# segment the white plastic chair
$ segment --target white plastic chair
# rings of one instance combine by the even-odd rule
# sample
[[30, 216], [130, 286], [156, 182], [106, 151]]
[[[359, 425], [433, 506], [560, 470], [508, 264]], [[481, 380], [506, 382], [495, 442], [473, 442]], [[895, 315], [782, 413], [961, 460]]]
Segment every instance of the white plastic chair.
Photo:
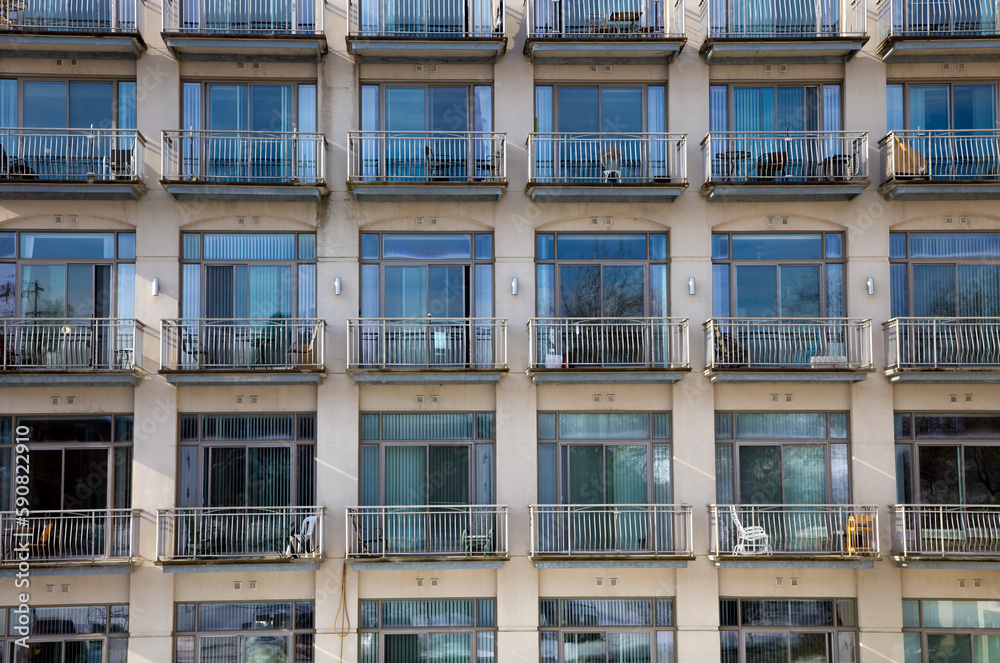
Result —
[[289, 542], [285, 552], [285, 557], [293, 557], [303, 554], [312, 554], [316, 552], [318, 548], [318, 544], [316, 528], [318, 518], [315, 516], [307, 516], [302, 522], [298, 534], [291, 534], [289, 537]]
[[[731, 515], [738, 539], [733, 549], [733, 555], [751, 555], [762, 554], [767, 555], [772, 552], [768, 533], [760, 526], [744, 526], [740, 519], [735, 505], [730, 505]], [[760, 547], [763, 541], [763, 548]]]

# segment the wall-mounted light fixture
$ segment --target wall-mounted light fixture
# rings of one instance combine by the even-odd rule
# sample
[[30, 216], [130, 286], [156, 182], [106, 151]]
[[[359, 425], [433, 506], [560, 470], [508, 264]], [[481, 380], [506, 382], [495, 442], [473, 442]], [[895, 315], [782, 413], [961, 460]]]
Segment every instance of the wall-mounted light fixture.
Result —
[[513, 277], [511, 283], [511, 294], [516, 296], [518, 293], [518, 279], [517, 277]]
[[159, 278], [152, 278], [151, 291], [153, 297], [159, 296]]
[[341, 295], [342, 286], [341, 277], [336, 277], [334, 281], [334, 295]]
[[695, 295], [696, 289], [696, 282], [695, 277], [690, 277], [688, 281], [688, 285], [689, 295]]
[[874, 295], [874, 281], [873, 277], [867, 277], [866, 283], [867, 295]]

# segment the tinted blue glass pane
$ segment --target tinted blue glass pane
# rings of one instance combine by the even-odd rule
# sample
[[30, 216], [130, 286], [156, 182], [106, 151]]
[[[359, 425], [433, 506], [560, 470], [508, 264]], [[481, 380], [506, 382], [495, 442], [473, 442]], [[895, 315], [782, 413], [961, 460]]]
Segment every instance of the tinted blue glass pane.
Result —
[[732, 414], [727, 412], [720, 412], [715, 414], [715, 434], [717, 439], [732, 439], [733, 435]]
[[476, 413], [476, 438], [479, 440], [490, 440], [494, 439], [494, 417], [493, 413]]
[[556, 444], [538, 444], [538, 498], [540, 504], [557, 504], [558, 500], [556, 489], [557, 483]]
[[729, 259], [729, 234], [714, 234], [712, 237], [712, 255], [713, 259]]
[[377, 601], [369, 600], [360, 601], [359, 612], [359, 628], [378, 628], [378, 616]]
[[119, 243], [118, 250], [118, 257], [121, 259], [135, 259], [136, 244], [135, 246], [136, 238], [135, 233], [119, 233], [118, 238]]
[[736, 438], [741, 439], [822, 439], [827, 437], [827, 422], [825, 413], [801, 413], [745, 412], [736, 414]]
[[188, 233], [183, 235], [182, 240], [183, 247], [182, 252], [183, 259], [195, 260], [200, 258], [200, 241], [201, 235], [196, 233]]
[[299, 236], [299, 246], [298, 248], [300, 260], [314, 260], [316, 257], [316, 236], [313, 234], [303, 234]]
[[953, 128], [959, 130], [982, 129], [994, 129], [996, 116], [996, 90], [994, 85], [988, 84], [979, 84], [977, 85], [954, 85], [953, 90], [954, 101], [953, 108]]
[[889, 257], [895, 259], [906, 259], [906, 235], [903, 233], [891, 233], [890, 236]]
[[472, 257], [472, 239], [470, 235], [458, 234], [436, 234], [423, 233], [419, 234], [387, 234], [382, 237], [382, 247], [383, 259], [418, 259], [422, 260], [443, 259], [468, 259]]
[[67, 100], [67, 83], [50, 81], [23, 81], [22, 86], [23, 94], [22, 107], [23, 127], [66, 128], [68, 119]]
[[113, 259], [115, 252], [115, 233], [21, 233], [21, 257], [27, 259]]
[[560, 260], [574, 259], [595, 260], [641, 260], [646, 258], [646, 236], [641, 234], [559, 234], [557, 240], [557, 254]]
[[538, 413], [538, 435], [539, 439], [555, 439], [555, 413]]
[[653, 432], [652, 437], [655, 439], [669, 439], [670, 433], [670, 417], [669, 413], [654, 413], [651, 415], [652, 421], [652, 426]]
[[382, 414], [382, 439], [389, 440], [435, 440], [458, 439], [473, 439], [473, 415], [464, 413], [398, 413], [398, 414]]
[[296, 238], [295, 234], [259, 234], [237, 233], [205, 233], [204, 238], [204, 258], [208, 260], [228, 259], [235, 260], [295, 260]]
[[891, 310], [891, 318], [908, 316], [907, 265], [902, 263], [890, 264], [890, 288]]
[[654, 234], [649, 237], [650, 245], [649, 249], [651, 260], [663, 260], [667, 259], [668, 249], [667, 235], [663, 234]]
[[657, 599], [656, 604], [656, 626], [672, 626], [674, 623], [674, 612], [673, 599]]
[[14, 233], [10, 232], [8, 233], [0, 233], [0, 257], [5, 258], [15, 257], [16, 242]]
[[910, 233], [910, 258], [990, 259], [1000, 258], [1000, 233]]
[[772, 235], [750, 234], [733, 234], [732, 239], [732, 249], [733, 259], [740, 260], [771, 260], [790, 259], [794, 260], [819, 259], [823, 258], [822, 235], [818, 234], [794, 234]]
[[712, 269], [713, 275], [712, 280], [713, 302], [713, 317], [730, 317], [730, 285], [729, 264], [715, 264]]
[[378, 259], [379, 255], [378, 244], [378, 240], [379, 236], [375, 234], [363, 234], [361, 238], [361, 255], [362, 259]]
[[537, 237], [537, 259], [542, 260], [549, 260], [554, 259], [555, 255], [554, 248], [554, 235], [550, 234], [539, 234]]
[[839, 233], [826, 234], [826, 258], [830, 259], [843, 258], [843, 235]]
[[125, 129], [132, 129], [136, 128], [136, 83], [123, 81], [118, 83], [118, 128]]
[[475, 259], [492, 259], [492, 235], [478, 234], [475, 237]]
[[83, 128], [92, 127], [113, 127], [112, 107], [113, 103], [113, 85], [109, 82], [86, 82], [74, 81], [70, 83], [69, 118], [69, 127]]
[[902, 600], [903, 616], [903, 627], [920, 628], [919, 604], [919, 600]]
[[650, 439], [648, 414], [640, 413], [559, 413], [559, 436], [564, 439]]
[[491, 626], [495, 625], [495, 599], [479, 599], [476, 606], [477, 614], [477, 626]]
[[903, 88], [902, 84], [891, 84], [886, 86], [887, 116], [887, 131], [901, 131], [904, 127]]

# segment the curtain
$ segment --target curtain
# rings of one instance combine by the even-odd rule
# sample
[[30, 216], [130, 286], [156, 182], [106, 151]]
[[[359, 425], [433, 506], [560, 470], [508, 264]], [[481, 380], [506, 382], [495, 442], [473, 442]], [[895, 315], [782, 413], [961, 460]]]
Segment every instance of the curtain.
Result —
[[[605, 470], [606, 474], [606, 503], [611, 504], [647, 504], [649, 499], [647, 484], [647, 446], [606, 446]], [[616, 510], [613, 523], [614, 543], [619, 549], [636, 550], [647, 548], [648, 527], [646, 511], [641, 508], [637, 510]]]
[[736, 438], [741, 439], [825, 439], [827, 435], [826, 413], [790, 413], [756, 412], [754, 413], [736, 413]]
[[296, 256], [296, 235], [292, 233], [275, 234], [271, 233], [260, 234], [256, 233], [204, 233], [204, 260], [236, 260], [240, 261], [257, 260], [294, 260]]
[[782, 461], [784, 496], [783, 504], [805, 504], [818, 505], [827, 503], [826, 490], [827, 483], [826, 470], [826, 445], [785, 445], [782, 449]]
[[[249, 277], [248, 303], [244, 306], [248, 309], [250, 318], [292, 318], [292, 274], [290, 266], [263, 266], [253, 265], [248, 267]], [[237, 306], [243, 308], [239, 300]], [[238, 280], [237, 286], [241, 285]]]
[[422, 626], [444, 627], [467, 626], [474, 626], [473, 613], [473, 602], [469, 599], [433, 599], [429, 600], [386, 600], [382, 602], [382, 628]]
[[359, 484], [360, 482], [360, 506], [374, 506], [379, 505], [379, 446], [372, 444], [363, 444], [361, 448]]
[[648, 663], [652, 660], [651, 649], [651, 639], [649, 633], [608, 633], [608, 663]]
[[382, 440], [450, 440], [473, 439], [473, 415], [469, 413], [410, 413], [402, 414], [388, 413], [382, 415]]
[[956, 315], [956, 271], [954, 265], [946, 264], [925, 264], [912, 266], [913, 315], [920, 317], [950, 317]]
[[385, 505], [426, 505], [426, 448], [422, 446], [400, 446], [393, 445], [385, 447]]
[[787, 663], [789, 654], [788, 634], [782, 633], [758, 632], [744, 632], [744, 647], [746, 660], [756, 663]]
[[437, 663], [472, 663], [472, 633], [433, 633], [429, 635], [429, 646], [428, 659]]
[[649, 439], [649, 415], [645, 413], [562, 413], [558, 414], [560, 435], [562, 439]]
[[996, 316], [1000, 315], [1000, 265], [978, 264], [969, 265], [959, 264], [957, 268], [958, 288], [959, 295], [958, 310], [960, 316], [967, 317], [977, 317]]

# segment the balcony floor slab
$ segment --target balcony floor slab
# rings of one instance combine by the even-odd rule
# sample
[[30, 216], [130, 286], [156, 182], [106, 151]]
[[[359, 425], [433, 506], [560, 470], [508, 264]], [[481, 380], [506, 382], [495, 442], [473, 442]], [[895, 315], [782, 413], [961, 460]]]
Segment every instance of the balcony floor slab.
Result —
[[705, 375], [714, 383], [774, 384], [789, 383], [850, 383], [863, 381], [867, 379], [867, 373], [858, 371], [830, 371], [806, 370], [794, 372], [790, 371], [765, 371], [749, 369], [719, 370], [710, 370], [705, 370]]
[[700, 49], [700, 53], [708, 63], [719, 64], [797, 64], [842, 63], [851, 59], [861, 50], [868, 41], [868, 37], [864, 35], [846, 37], [758, 38], [712, 38], [705, 40]]
[[644, 64], [670, 64], [683, 48], [686, 42], [686, 37], [653, 38], [649, 37], [627, 38], [629, 37], [596, 39], [583, 37], [554, 37], [552, 38], [528, 38], [525, 43], [524, 54], [535, 64], [541, 65], [590, 64], [619, 64], [623, 65]]
[[147, 47], [139, 33], [126, 33], [118, 34], [104, 33], [82, 34], [78, 32], [52, 33], [16, 32], [1, 32], [0, 37], [0, 56], [7, 58], [46, 58], [118, 60], [137, 60]]
[[227, 61], [251, 59], [256, 61], [279, 62], [319, 62], [328, 49], [326, 38], [323, 34], [297, 35], [264, 35], [222, 36], [211, 34], [193, 34], [161, 33], [166, 46], [178, 60], [201, 61]]
[[188, 371], [178, 372], [160, 371], [168, 383], [180, 385], [201, 386], [223, 386], [249, 384], [278, 385], [320, 385], [326, 373], [314, 372], [307, 373], [280, 371], [269, 372], [265, 371], [241, 372]]
[[978, 182], [974, 181], [946, 181], [908, 180], [891, 180], [880, 186], [879, 192], [886, 200], [893, 201], [942, 200], [1000, 200], [1000, 180]]
[[995, 383], [1000, 382], [1000, 367], [990, 369], [984, 369], [980, 371], [965, 371], [958, 369], [952, 371], [944, 370], [931, 370], [923, 371], [915, 370], [889, 371], [885, 373], [891, 383], [955, 384], [964, 383]]
[[403, 385], [423, 385], [474, 384], [496, 384], [506, 374], [507, 370], [460, 371], [438, 370], [430, 368], [421, 370], [408, 370], [348, 369], [355, 384], [384, 385], [392, 384]]
[[526, 372], [534, 384], [623, 384], [674, 383], [682, 380], [688, 371], [680, 370], [637, 370], [633, 371], [616, 369], [612, 369], [604, 371], [593, 371], [566, 369], [530, 369]]
[[138, 200], [147, 190], [145, 184], [138, 180], [127, 181], [75, 182], [59, 182], [19, 179], [17, 180], [0, 180], [0, 198], [23, 200], [122, 200], [127, 201]]
[[159, 560], [155, 563], [167, 574], [186, 573], [277, 572], [286, 572], [317, 571], [321, 563], [320, 559], [313, 559], [305, 560], [276, 559], [260, 562], [250, 562], [243, 560], [185, 560], [167, 561]]
[[0, 371], [0, 386], [43, 387], [74, 386], [101, 387], [136, 386], [144, 378], [141, 373], [132, 371], [96, 372], [32, 372], [17, 370], [19, 371]]
[[939, 557], [932, 559], [926, 559], [911, 557], [895, 557], [896, 566], [902, 568], [936, 570], [1000, 570], [1000, 554], [991, 558], [987, 557], [943, 559]]
[[471, 570], [502, 569], [504, 559], [469, 559], [469, 561], [433, 561], [427, 560], [415, 561], [397, 559], [383, 559], [376, 561], [351, 561], [352, 570], [361, 571], [431, 570], [445, 570], [462, 569]]
[[411, 62], [428, 63], [459, 63], [494, 62], [506, 52], [507, 42], [506, 37], [488, 38], [476, 38], [432, 39], [421, 37], [369, 37], [347, 36], [347, 50], [361, 63], [407, 63]]
[[544, 559], [535, 557], [532, 561], [535, 567], [541, 569], [568, 569], [633, 568], [637, 569], [654, 568], [686, 568], [693, 557], [682, 557], [667, 559], [656, 559], [634, 560], [616, 558], [600, 559]]
[[708, 182], [703, 185], [701, 193], [709, 202], [799, 202], [822, 201], [849, 201], [860, 195], [870, 182], [866, 180], [829, 183], [812, 183], [808, 182], [796, 183], [746, 183]]
[[877, 54], [885, 62], [902, 63], [941, 62], [941, 57], [957, 58], [964, 62], [975, 61], [995, 62], [1000, 61], [1000, 35], [968, 37], [946, 35], [930, 36], [905, 36], [891, 37], [882, 41], [878, 46]]
[[765, 558], [725, 556], [715, 556], [710, 555], [709, 559], [719, 568], [742, 568], [751, 569], [774, 568], [778, 569], [791, 568], [848, 569], [874, 569], [874, 563], [882, 559], [877, 557], [832, 557], [823, 559], [798, 557], [794, 558], [781, 558], [769, 557]]
[[581, 185], [538, 183], [529, 182], [525, 188], [525, 193], [535, 202], [541, 203], [554, 202], [592, 202], [615, 203], [639, 203], [643, 202], [660, 203], [672, 202], [683, 193], [688, 183], [636, 184], [585, 184]]
[[506, 183], [490, 182], [465, 182], [447, 183], [430, 181], [424, 182], [348, 182], [347, 186], [358, 202], [498, 202], [506, 190]]
[[[61, 576], [106, 575], [121, 575], [133, 573], [137, 563], [130, 560], [72, 562], [67, 562], [46, 564], [38, 559], [31, 559], [31, 576], [44, 576], [48, 577]], [[0, 567], [0, 577], [14, 577], [19, 571], [16, 565], [9, 567]]]
[[328, 191], [324, 185], [305, 185], [299, 184], [275, 185], [203, 183], [160, 181], [175, 200], [186, 201], [231, 201], [320, 203]]

